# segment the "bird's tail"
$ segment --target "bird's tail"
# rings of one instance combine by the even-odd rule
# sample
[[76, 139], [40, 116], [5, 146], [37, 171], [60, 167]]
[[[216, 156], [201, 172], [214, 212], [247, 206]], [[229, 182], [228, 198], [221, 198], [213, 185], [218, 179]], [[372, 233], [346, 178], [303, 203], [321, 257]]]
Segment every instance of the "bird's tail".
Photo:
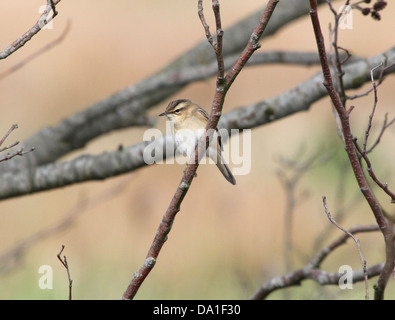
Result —
[[236, 180], [227, 164], [225, 162], [220, 152], [217, 152], [217, 159], [216, 164], [218, 168], [223, 175], [226, 179], [228, 181], [233, 185], [236, 185]]

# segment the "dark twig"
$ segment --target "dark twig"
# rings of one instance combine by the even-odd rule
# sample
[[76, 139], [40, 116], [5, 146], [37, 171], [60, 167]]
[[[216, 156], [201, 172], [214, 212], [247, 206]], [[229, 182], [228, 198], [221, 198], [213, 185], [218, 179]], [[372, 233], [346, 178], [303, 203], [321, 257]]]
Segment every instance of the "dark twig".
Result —
[[61, 255], [65, 247], [63, 244], [62, 247], [60, 251], [57, 255], [57, 257], [62, 264], [65, 268], [67, 272], [69, 288], [69, 294], [68, 299], [71, 300], [72, 300], [72, 282], [73, 282], [70, 276], [70, 272], [68, 264], [66, 257], [67, 256], [63, 256], [63, 260], [61, 256]]
[[[342, 47], [338, 45], [337, 47], [341, 50], [343, 50], [345, 52], [346, 56], [343, 60], [340, 61], [340, 65], [343, 65], [344, 64], [351, 59], [352, 55], [351, 54], [347, 49]], [[342, 56], [339, 56], [339, 60], [341, 57]]]
[[331, 223], [348, 235], [348, 236], [352, 238], [356, 244], [359, 255], [361, 261], [362, 269], [364, 274], [365, 284], [365, 299], [369, 301], [369, 294], [368, 277], [366, 267], [366, 262], [364, 258], [363, 257], [362, 251], [360, 247], [360, 241], [350, 232], [346, 230], [338, 224], [336, 222], [332, 217], [327, 205], [325, 196], [323, 196], [323, 204], [325, 212], [327, 216]]
[[354, 138], [352, 134], [349, 119], [349, 114], [342, 104], [341, 100], [334, 87], [330, 70], [326, 54], [324, 41], [318, 16], [316, 0], [310, 0], [310, 14], [316, 40], [318, 51], [320, 57], [324, 80], [323, 84], [327, 90], [336, 111], [338, 113], [344, 138], [345, 148], [357, 182], [361, 191], [369, 205], [382, 232], [384, 238], [386, 255], [385, 264], [375, 287], [375, 299], [383, 299], [385, 288], [392, 273], [394, 265], [394, 248], [392, 227], [388, 224], [382, 211], [381, 207], [370, 188], [366, 180], [354, 146]]
[[[217, 34], [217, 42], [214, 48], [216, 54], [218, 67], [216, 91], [214, 97], [208, 123], [206, 127], [206, 132], [213, 132], [217, 125], [220, 118], [226, 93], [236, 77], [254, 52], [258, 47], [256, 46], [279, 0], [270, 0], [258, 24], [253, 33], [247, 46], [236, 63], [230, 70], [225, 78], [223, 78], [224, 71], [221, 67], [223, 64], [223, 56], [221, 51], [222, 45], [222, 31], [220, 22], [219, 7], [219, 1], [213, 0], [212, 5], [216, 20]], [[180, 183], [162, 219], [155, 236], [144, 263], [139, 270], [135, 273], [131, 282], [121, 298], [126, 299], [133, 299], [141, 285], [154, 266], [161, 249], [166, 240], [175, 219], [176, 214], [179, 212], [181, 203], [189, 189], [198, 167], [199, 161], [198, 157], [204, 153], [199, 151], [207, 146], [208, 136], [203, 135], [195, 151], [195, 162], [188, 164]], [[206, 33], [206, 37], [210, 40], [210, 35], [208, 29], [204, 23], [202, 7], [202, 0], [198, 1], [198, 13], [204, 27]]]

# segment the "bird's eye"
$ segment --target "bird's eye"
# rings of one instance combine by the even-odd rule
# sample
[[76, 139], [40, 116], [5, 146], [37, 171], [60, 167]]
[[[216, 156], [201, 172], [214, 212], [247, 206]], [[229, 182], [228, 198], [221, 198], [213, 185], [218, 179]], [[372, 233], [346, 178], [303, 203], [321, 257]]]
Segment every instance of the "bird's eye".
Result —
[[179, 114], [181, 110], [182, 109], [178, 109], [174, 110], [175, 115], [176, 114]]

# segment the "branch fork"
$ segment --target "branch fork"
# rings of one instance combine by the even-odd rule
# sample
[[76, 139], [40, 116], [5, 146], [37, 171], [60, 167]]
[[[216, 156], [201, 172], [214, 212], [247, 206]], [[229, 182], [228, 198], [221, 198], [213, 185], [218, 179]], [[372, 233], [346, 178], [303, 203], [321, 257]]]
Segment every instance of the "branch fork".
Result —
[[[211, 111], [206, 129], [206, 133], [211, 132], [216, 128], [222, 112], [222, 109], [226, 94], [231, 85], [241, 70], [257, 48], [249, 41], [246, 47], [226, 76], [224, 74], [224, 60], [222, 50], [223, 30], [221, 24], [219, 1], [212, 0], [212, 8], [214, 13], [216, 26], [216, 41], [209, 30], [209, 27], [204, 17], [202, 0], [198, 0], [198, 15], [203, 26], [207, 40], [213, 48], [216, 55], [218, 71], [217, 74], [216, 89], [213, 100]], [[198, 157], [204, 152], [196, 152], [208, 147], [208, 135], [203, 135], [196, 148], [195, 153], [195, 162], [188, 164], [180, 183], [162, 219], [148, 253], [145, 261], [151, 259], [150, 261], [156, 260], [165, 241], [173, 223], [176, 215], [180, 211], [180, 206], [189, 189], [198, 167], [199, 161]], [[145, 262], [138, 272], [138, 277], [133, 278], [123, 295], [121, 299], [128, 300], [133, 299], [144, 280], [152, 269], [153, 265], [147, 266]], [[279, 0], [270, 0], [258, 24], [253, 33], [255, 34], [254, 39], [259, 40]]]

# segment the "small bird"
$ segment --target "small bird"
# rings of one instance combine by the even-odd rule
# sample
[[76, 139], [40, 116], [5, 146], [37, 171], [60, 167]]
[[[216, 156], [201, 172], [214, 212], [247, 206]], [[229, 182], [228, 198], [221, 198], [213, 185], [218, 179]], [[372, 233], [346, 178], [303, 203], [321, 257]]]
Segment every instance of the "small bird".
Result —
[[[158, 116], [166, 116], [172, 123], [174, 127], [174, 138], [177, 151], [187, 156], [191, 160], [199, 140], [204, 133], [209, 117], [208, 113], [198, 105], [187, 99], [179, 99], [170, 102], [165, 111]], [[222, 147], [221, 138], [217, 128], [216, 131], [207, 149], [207, 154], [214, 162], [223, 175], [231, 184], [235, 185], [236, 181], [232, 173], [222, 157]]]

